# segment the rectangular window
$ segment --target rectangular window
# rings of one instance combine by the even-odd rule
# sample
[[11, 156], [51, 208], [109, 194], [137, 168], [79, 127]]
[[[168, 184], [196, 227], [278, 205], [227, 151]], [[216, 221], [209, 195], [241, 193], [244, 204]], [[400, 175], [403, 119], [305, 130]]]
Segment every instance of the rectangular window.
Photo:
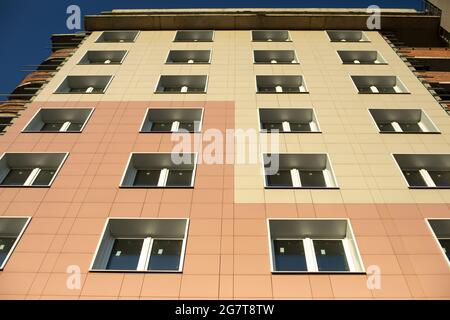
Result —
[[210, 30], [180, 30], [176, 32], [176, 36], [175, 37], [174, 42], [212, 42], [213, 40], [214, 31]]
[[170, 50], [170, 51], [166, 60], [166, 64], [209, 64], [211, 57], [211, 50]]
[[380, 133], [438, 133], [440, 132], [425, 112], [421, 109], [369, 109], [369, 111], [378, 128]]
[[207, 85], [207, 75], [162, 75], [159, 80], [158, 84], [156, 88], [155, 93], [206, 93]]
[[0, 270], [3, 270], [7, 262], [13, 251], [20, 239], [28, 224], [31, 219], [30, 217], [11, 217], [1, 216], [0, 219]]
[[73, 133], [82, 131], [85, 125], [91, 116], [94, 110], [93, 108], [41, 108], [33, 117], [23, 130], [23, 132], [69, 132]]
[[404, 177], [407, 183], [410, 188], [450, 188], [450, 154], [394, 154], [393, 156], [403, 174]]
[[0, 186], [31, 187], [49, 187], [52, 183], [61, 167], [68, 155], [68, 153], [5, 153], [0, 159]]
[[351, 78], [358, 90], [359, 94], [405, 94], [409, 93], [406, 87], [403, 83], [398, 77], [394, 76], [351, 76]]
[[104, 93], [112, 80], [112, 76], [108, 75], [103, 76], [97, 76], [86, 75], [82, 76], [67, 76], [54, 93], [61, 93], [68, 94], [66, 93], [93, 94], [100, 94]]
[[336, 180], [327, 154], [312, 154], [300, 153], [296, 154], [285, 153], [283, 154], [263, 154], [265, 177], [265, 188], [304, 188], [308, 189], [321, 188], [337, 188]]
[[318, 122], [314, 110], [306, 108], [261, 108], [259, 111], [260, 128], [269, 132], [298, 133], [316, 133], [320, 132]]
[[253, 31], [252, 32], [252, 41], [257, 42], [289, 42], [291, 41], [289, 33], [289, 31], [285, 30], [255, 30]]
[[297, 64], [299, 63], [294, 50], [253, 50], [254, 59], [254, 63], [257, 64]]
[[158, 133], [171, 132], [199, 132], [201, 131], [203, 116], [203, 108], [148, 108], [141, 128], [141, 132], [154, 132]]
[[122, 64], [124, 59], [127, 54], [127, 50], [89, 50], [78, 63], [80, 65], [107, 65], [111, 64], [114, 65], [118, 65]]
[[352, 272], [356, 273], [365, 272], [350, 224], [349, 220], [345, 219], [268, 219], [272, 268], [272, 272], [281, 273], [305, 272], [347, 273]]
[[[132, 153], [121, 183], [121, 187], [161, 188], [190, 188], [194, 186], [195, 172], [197, 157], [195, 153], [174, 154], [172, 153]], [[178, 158], [173, 160], [172, 156]]]
[[120, 271], [125, 272], [129, 271], [166, 272], [182, 272], [188, 225], [188, 219], [158, 219], [132, 218], [128, 219], [116, 218], [109, 218], [107, 222], [91, 267], [91, 271]]
[[113, 43], [120, 43], [135, 42], [136, 39], [139, 33], [139, 31], [103, 31], [96, 41], [97, 42], [102, 43], [100, 42]]
[[437, 242], [441, 249], [444, 255], [447, 259], [447, 261], [450, 265], [450, 219], [427, 219], [428, 223], [432, 230], [437, 241]]
[[12, 120], [16, 117], [13, 116], [0, 116], [0, 134], [4, 132], [5, 132], [6, 128], [11, 125]]
[[370, 41], [367, 36], [363, 31], [345, 30], [328, 30], [326, 32], [331, 42], [370, 42]]
[[381, 55], [378, 51], [372, 51], [366, 50], [368, 51], [348, 50], [338, 50], [337, 52], [343, 64], [355, 64], [357, 65], [361, 64], [366, 65], [368, 64], [373, 65], [380, 65], [387, 64], [385, 59]]
[[308, 92], [303, 76], [286, 75], [276, 75], [272, 76], [266, 75], [257, 75], [256, 78], [257, 93], [308, 93]]

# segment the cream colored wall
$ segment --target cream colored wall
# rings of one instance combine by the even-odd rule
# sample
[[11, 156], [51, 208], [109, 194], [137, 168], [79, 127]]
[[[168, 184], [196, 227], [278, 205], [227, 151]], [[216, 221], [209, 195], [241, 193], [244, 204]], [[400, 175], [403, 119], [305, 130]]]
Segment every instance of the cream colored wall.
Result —
[[[291, 134], [281, 136], [280, 152], [313, 152], [329, 154], [339, 186], [339, 190], [264, 190], [260, 164], [235, 165], [235, 201], [242, 203], [294, 203], [440, 203], [449, 202], [450, 190], [409, 190], [391, 155], [393, 153], [450, 153], [450, 119], [431, 95], [377, 32], [367, 32], [371, 43], [331, 43], [324, 31], [291, 31], [292, 43], [251, 43], [250, 31], [216, 31], [213, 43], [173, 43], [175, 31], [142, 31], [135, 43], [109, 44], [93, 43], [100, 33], [95, 31], [42, 91], [35, 101], [170, 101], [234, 101], [236, 106], [236, 128], [258, 128], [257, 107], [314, 107], [321, 128], [322, 134]], [[379, 134], [367, 110], [371, 108], [423, 108], [441, 131], [440, 135], [399, 135]], [[153, 94], [159, 74], [207, 74], [209, 78], [207, 94]], [[302, 74], [305, 78], [310, 94], [255, 94], [255, 74]], [[74, 75], [105, 74], [115, 76], [105, 95], [51, 94], [67, 74]], [[398, 75], [411, 93], [403, 95], [358, 95], [349, 75]], [[125, 49], [130, 51], [122, 66], [84, 66], [76, 64], [88, 49]], [[253, 65], [252, 49], [295, 49], [301, 65]], [[208, 65], [164, 65], [169, 49], [212, 49], [212, 63]], [[361, 65], [342, 65], [336, 53], [338, 49], [378, 50], [387, 61], [388, 65], [367, 66]]]

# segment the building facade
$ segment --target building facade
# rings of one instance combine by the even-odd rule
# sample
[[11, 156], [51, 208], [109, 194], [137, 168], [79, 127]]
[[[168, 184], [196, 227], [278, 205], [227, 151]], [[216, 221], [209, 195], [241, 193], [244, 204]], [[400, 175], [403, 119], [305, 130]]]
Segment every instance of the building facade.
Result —
[[[85, 18], [86, 34], [25, 106], [0, 138], [2, 157], [0, 161], [0, 299], [185, 299], [194, 298], [219, 299], [385, 299], [450, 298], [449, 238], [450, 234], [450, 116], [399, 54], [398, 50], [379, 30], [367, 30], [365, 10], [207, 10], [196, 12], [185, 10], [117, 10]], [[382, 31], [411, 32], [430, 33], [438, 39], [439, 17], [406, 10], [390, 10], [382, 12]], [[181, 151], [186, 161], [179, 163], [174, 155]], [[268, 139], [276, 143], [261, 144]]]

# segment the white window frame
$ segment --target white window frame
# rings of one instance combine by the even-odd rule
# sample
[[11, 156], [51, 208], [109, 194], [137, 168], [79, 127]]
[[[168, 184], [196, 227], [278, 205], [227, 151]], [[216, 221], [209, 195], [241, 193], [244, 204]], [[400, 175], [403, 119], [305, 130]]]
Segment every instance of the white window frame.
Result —
[[22, 228], [15, 241], [5, 258], [2, 264], [0, 264], [0, 272], [4, 269], [7, 263], [14, 251], [19, 242], [28, 226], [32, 218], [31, 216], [0, 216], [0, 220], [5, 218], [12, 219], [19, 218], [24, 219], [22, 218], [26, 219], [26, 221], [22, 227]]
[[[366, 273], [365, 269], [351, 223], [350, 224], [350, 219], [346, 218], [267, 218], [267, 227], [269, 246], [269, 252], [271, 272], [275, 274], [309, 273], [326, 274], [364, 274]], [[343, 221], [347, 221], [347, 227], [350, 232], [350, 237], [346, 237], [342, 239], [336, 238], [315, 238], [313, 235], [311, 238], [307, 237], [289, 238], [282, 237], [272, 238], [270, 224], [270, 220], [298, 221], [307, 220]], [[280, 271], [275, 269], [275, 258], [274, 241], [276, 240], [299, 240], [303, 241], [303, 244], [307, 267], [308, 271]], [[342, 242], [349, 271], [319, 271], [313, 243], [314, 240], [341, 240]], [[354, 251], [351, 249], [349, 241], [353, 240]], [[357, 263], [361, 266], [361, 270], [357, 270], [356, 263]]]
[[[177, 43], [177, 42], [184, 43], [188, 43], [192, 42], [197, 43], [205, 43], [214, 42], [215, 38], [215, 31], [217, 30], [211, 29], [199, 29], [201, 30], [191, 29], [187, 30], [181, 29], [177, 29], [179, 30], [175, 30], [175, 33], [172, 42]], [[211, 31], [212, 33], [212, 35], [211, 40], [194, 41], [192, 40], [176, 40], [176, 38], [178, 31]]]
[[[315, 121], [309, 122], [311, 130], [310, 132], [304, 131], [306, 132], [286, 131], [281, 131], [277, 133], [280, 134], [290, 133], [299, 134], [307, 134], [322, 133], [318, 118], [314, 108], [298, 107], [300, 108], [286, 108], [282, 107], [282, 108], [265, 107], [261, 107], [256, 110], [260, 133], [271, 133], [262, 128], [262, 122], [260, 114], [260, 110], [262, 109], [266, 110], [270, 109], [270, 110], [291, 109], [304, 109], [311, 110], [312, 112], [313, 117], [312, 117]], [[313, 129], [318, 129], [314, 132]], [[315, 128], [311, 127], [315, 125]]]
[[439, 239], [450, 239], [450, 238], [438, 238], [430, 223], [430, 220], [450, 220], [450, 218], [446, 218], [438, 217], [440, 218], [435, 218], [429, 217], [431, 218], [425, 218], [426, 224], [429, 229], [432, 236], [435, 242], [443, 256], [443, 257], [447, 262], [447, 263], [450, 268], [450, 259], [448, 259], [447, 255], [439, 241]]
[[[188, 218], [164, 218], [120, 217], [111, 217], [106, 220], [90, 265], [89, 270], [91, 272], [104, 272], [127, 273], [134, 272], [157, 273], [178, 273], [183, 271], [186, 249], [190, 219]], [[163, 220], [186, 220], [186, 224], [184, 232], [184, 238], [175, 237], [177, 238], [155, 237], [156, 238], [148, 237], [144, 238], [136, 237], [135, 238], [129, 237], [112, 237], [113, 240], [110, 243], [110, 247], [104, 252], [99, 252], [109, 224], [111, 220]], [[137, 268], [133, 270], [125, 270], [105, 269], [111, 256], [114, 243], [116, 239], [144, 239], [143, 245], [141, 251]], [[182, 245], [178, 270], [149, 270], [147, 267], [150, 261], [151, 252], [154, 240], [182, 240]], [[94, 268], [95, 262], [100, 253], [105, 263], [104, 268]]]
[[[139, 131], [141, 133], [162, 134], [161, 132], [144, 131], [145, 122], [146, 122], [148, 118], [148, 113], [152, 110], [158, 109], [157, 110], [165, 109], [169, 111], [171, 110], [178, 109], [194, 110], [201, 109], [201, 115], [199, 123], [199, 127], [197, 131], [191, 132], [192, 134], [202, 132], [203, 123], [204, 115], [204, 107], [175, 108], [164, 108], [154, 107], [151, 107], [147, 108], [142, 122], [141, 123]], [[173, 130], [169, 133], [178, 133], [178, 130], [174, 131]], [[176, 121], [178, 124], [179, 125], [179, 121]]]
[[[124, 44], [129, 43], [135, 43], [141, 32], [140, 30], [102, 30], [104, 31], [100, 32], [94, 43], [120, 43]], [[136, 32], [136, 34], [132, 41], [120, 42], [121, 41], [115, 42], [107, 42], [99, 41], [104, 32]]]

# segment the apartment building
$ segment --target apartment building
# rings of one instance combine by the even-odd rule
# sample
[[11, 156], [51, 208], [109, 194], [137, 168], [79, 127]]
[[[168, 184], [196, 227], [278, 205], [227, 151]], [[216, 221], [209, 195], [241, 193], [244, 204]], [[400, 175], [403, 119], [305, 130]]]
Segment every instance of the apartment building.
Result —
[[[36, 89], [31, 100], [22, 103], [0, 138], [0, 299], [410, 299], [450, 299], [450, 116], [428, 87], [424, 85], [383, 32], [393, 32], [418, 44], [426, 39], [438, 42], [440, 17], [410, 10], [383, 10], [380, 30], [367, 30], [365, 10], [248, 9], [210, 10], [116, 10], [85, 18], [86, 33], [75, 36], [55, 36], [52, 69]], [[273, 139], [279, 142], [261, 147], [261, 142]]]

